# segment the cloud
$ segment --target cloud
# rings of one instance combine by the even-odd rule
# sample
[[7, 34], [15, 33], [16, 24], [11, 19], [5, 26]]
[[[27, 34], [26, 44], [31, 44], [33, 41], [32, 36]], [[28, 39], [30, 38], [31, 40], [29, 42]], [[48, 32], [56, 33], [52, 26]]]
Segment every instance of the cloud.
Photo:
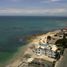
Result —
[[49, 1], [56, 2], [61, 1], [59, 0], [51, 0]]
[[50, 9], [44, 8], [45, 9], [39, 8], [40, 9], [33, 8], [35, 9], [29, 8], [23, 8], [25, 9], [21, 8], [20, 9], [18, 8], [8, 8], [2, 9], [1, 7], [0, 11], [0, 15], [60, 15], [67, 14], [67, 9], [65, 8], [54, 8]]
[[39, 2], [44, 3], [50, 3], [55, 2], [53, 3], [57, 2], [60, 2], [62, 0], [43, 0]]
[[7, 1], [14, 2], [18, 2], [22, 0], [5, 0]]

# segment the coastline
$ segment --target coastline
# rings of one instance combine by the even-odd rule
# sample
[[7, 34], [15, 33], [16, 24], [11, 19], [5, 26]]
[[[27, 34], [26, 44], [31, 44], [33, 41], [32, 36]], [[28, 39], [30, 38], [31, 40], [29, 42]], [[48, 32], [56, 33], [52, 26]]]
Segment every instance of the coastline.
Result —
[[26, 50], [27, 46], [28, 45], [24, 45], [24, 46], [18, 48], [18, 50], [8, 62], [7, 60], [7, 64], [6, 62], [5, 67], [7, 67], [8, 63], [10, 65], [11, 63], [12, 65], [12, 63], [17, 61], [17, 59], [21, 59], [19, 58], [23, 57], [24, 51]]
[[[44, 34], [38, 35], [33, 38], [32, 38], [32, 40], [29, 40], [29, 43], [23, 47], [19, 48], [20, 49], [19, 52], [15, 55], [16, 56], [15, 58], [13, 59], [12, 63], [9, 63], [9, 65], [7, 65], [6, 67], [10, 67], [11, 66], [11, 67], [18, 67], [18, 66], [21, 63], [21, 60], [22, 60], [25, 53], [29, 52], [29, 51], [26, 51], [30, 45], [31, 46], [31, 44], [33, 44], [33, 43], [38, 43], [38, 42], [40, 39], [44, 38], [44, 36], [50, 35], [51, 33], [55, 33], [58, 32], [59, 30], [57, 30], [53, 32], [53, 31]], [[16, 56], [17, 54], [19, 54], [19, 56]], [[22, 48], [24, 48], [23, 50]], [[24, 52], [26, 52], [24, 53]], [[14, 59], [16, 59], [14, 60]], [[25, 47], [25, 48], [24, 47]], [[16, 57], [17, 57], [17, 58]], [[61, 59], [61, 58], [60, 58]], [[58, 64], [58, 63], [57, 64]]]
[[[37, 35], [33, 36], [29, 39], [27, 44], [19, 48], [18, 47], [18, 52], [16, 52], [13, 56], [5, 65], [5, 67], [9, 67], [11, 64], [15, 65], [16, 65], [15, 61], [16, 62], [18, 63], [21, 58], [22, 60], [22, 58], [24, 55], [25, 50], [34, 42], [37, 42], [40, 37], [46, 35], [44, 34], [35, 34]], [[13, 63], [14, 63], [15, 64], [13, 64]]]

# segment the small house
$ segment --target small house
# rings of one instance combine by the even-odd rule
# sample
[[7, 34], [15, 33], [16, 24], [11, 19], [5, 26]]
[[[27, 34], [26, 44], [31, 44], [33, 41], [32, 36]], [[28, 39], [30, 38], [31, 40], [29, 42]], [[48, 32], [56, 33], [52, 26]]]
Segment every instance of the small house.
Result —
[[46, 55], [46, 56], [55, 58], [56, 52], [57, 48], [58, 49], [56, 45], [48, 44], [40, 44], [40, 47], [39, 48], [35, 48], [34, 51], [35, 54], [38, 55]]

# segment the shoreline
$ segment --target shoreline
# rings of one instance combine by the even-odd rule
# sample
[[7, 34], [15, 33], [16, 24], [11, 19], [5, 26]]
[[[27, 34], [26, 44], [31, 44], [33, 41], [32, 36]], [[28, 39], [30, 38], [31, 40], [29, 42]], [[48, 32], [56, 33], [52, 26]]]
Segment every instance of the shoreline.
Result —
[[[54, 31], [50, 31], [47, 33], [46, 33], [39, 35], [35, 36], [32, 40], [31, 39], [27, 45], [25, 45], [24, 51], [22, 48], [24, 47], [21, 47], [21, 49], [19, 48], [20, 49], [19, 53], [20, 51], [20, 56], [17, 57], [17, 60], [15, 57], [15, 62], [14, 60], [11, 64], [10, 62], [8, 66], [5, 67], [11, 67], [9, 66], [13, 67], [17, 67], [17, 64], [19, 64], [19, 61], [21, 64], [20, 60], [21, 61], [22, 58], [23, 60], [23, 57], [26, 52], [29, 52], [25, 50], [27, 50], [30, 45], [31, 47], [31, 44], [35, 43], [39, 43], [37, 42], [41, 39], [39, 38], [43, 38], [45, 36], [49, 35], [51, 33], [55, 33], [59, 31], [60, 30], [56, 30]], [[22, 51], [25, 52], [25, 53], [24, 52], [22, 57]], [[17, 52], [17, 54], [18, 54], [18, 53]]]
[[[5, 65], [6, 67], [10, 67], [8, 65], [11, 65], [13, 62], [16, 62], [18, 60], [18, 57], [20, 60], [24, 56], [24, 53], [26, 49], [28, 48], [33, 42], [36, 41], [37, 39], [40, 38], [40, 37], [45, 35], [44, 33], [43, 34], [36, 34], [36, 36], [34, 36], [34, 38], [32, 38], [33, 37], [33, 34], [30, 40], [28, 40], [28, 43], [25, 45], [22, 46], [22, 47], [18, 48], [18, 52], [17, 52], [13, 56]], [[19, 54], [18, 56], [16, 55]], [[22, 52], [23, 54], [21, 54]], [[31, 39], [33, 39], [31, 40]]]

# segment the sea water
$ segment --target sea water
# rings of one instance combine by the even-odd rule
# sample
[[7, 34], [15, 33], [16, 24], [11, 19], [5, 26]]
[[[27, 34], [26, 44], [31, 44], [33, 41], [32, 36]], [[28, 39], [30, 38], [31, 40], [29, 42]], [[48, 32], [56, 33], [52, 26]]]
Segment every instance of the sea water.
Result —
[[8, 59], [16, 52], [18, 48], [24, 45], [25, 45], [25, 41], [23, 39], [24, 37], [30, 35], [28, 36], [35, 34], [41, 33], [46, 31], [50, 31], [56, 29], [63, 28], [67, 26], [67, 17], [53, 17], [39, 16], [0, 16], [0, 63], [4, 62]]

